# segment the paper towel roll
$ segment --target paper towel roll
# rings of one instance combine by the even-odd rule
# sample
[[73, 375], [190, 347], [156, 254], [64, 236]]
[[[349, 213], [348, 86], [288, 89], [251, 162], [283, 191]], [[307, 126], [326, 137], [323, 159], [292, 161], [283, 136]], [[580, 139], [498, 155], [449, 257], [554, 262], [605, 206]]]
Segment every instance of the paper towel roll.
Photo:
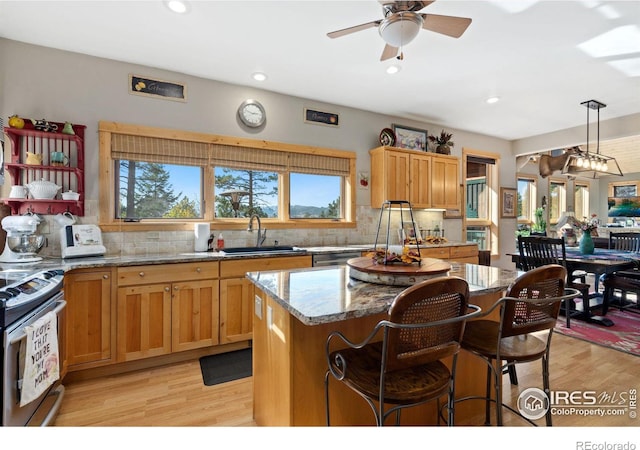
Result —
[[194, 226], [195, 240], [194, 247], [194, 251], [208, 251], [208, 241], [210, 234], [210, 223], [195, 223]]

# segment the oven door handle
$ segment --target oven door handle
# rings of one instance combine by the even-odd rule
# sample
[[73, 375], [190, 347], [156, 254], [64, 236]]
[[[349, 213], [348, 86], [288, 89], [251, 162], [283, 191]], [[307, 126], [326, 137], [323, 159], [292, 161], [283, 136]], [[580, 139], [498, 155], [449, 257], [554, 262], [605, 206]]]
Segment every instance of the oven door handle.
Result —
[[[10, 345], [14, 345], [22, 340], [26, 337], [26, 334], [23, 329], [17, 336], [10, 340]], [[54, 309], [53, 311], [57, 316], [66, 306], [66, 301], [64, 300], [60, 300], [57, 305]]]

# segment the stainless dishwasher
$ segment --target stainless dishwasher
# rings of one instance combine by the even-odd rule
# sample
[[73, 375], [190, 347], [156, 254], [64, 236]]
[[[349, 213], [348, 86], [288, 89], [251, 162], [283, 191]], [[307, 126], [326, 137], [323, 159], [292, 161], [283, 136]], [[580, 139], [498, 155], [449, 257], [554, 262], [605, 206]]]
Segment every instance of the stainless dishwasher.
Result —
[[312, 263], [313, 267], [340, 265], [346, 264], [349, 259], [361, 257], [361, 251], [354, 250], [356, 251], [346, 251], [326, 253], [314, 253], [312, 256]]

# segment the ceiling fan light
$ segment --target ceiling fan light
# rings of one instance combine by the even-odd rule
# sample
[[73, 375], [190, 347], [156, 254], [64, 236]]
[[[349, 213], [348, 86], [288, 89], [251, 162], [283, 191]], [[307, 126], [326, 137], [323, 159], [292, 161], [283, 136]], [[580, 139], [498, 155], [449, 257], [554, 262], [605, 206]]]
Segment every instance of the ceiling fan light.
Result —
[[409, 43], [417, 36], [423, 25], [423, 18], [418, 14], [411, 12], [404, 12], [391, 15], [385, 18], [379, 25], [379, 34], [388, 45], [399, 48]]

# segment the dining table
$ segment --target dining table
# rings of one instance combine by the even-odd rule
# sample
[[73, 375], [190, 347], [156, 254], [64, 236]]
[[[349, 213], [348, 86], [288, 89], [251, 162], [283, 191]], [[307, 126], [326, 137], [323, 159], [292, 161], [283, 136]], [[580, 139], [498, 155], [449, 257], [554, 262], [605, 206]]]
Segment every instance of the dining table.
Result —
[[[601, 276], [613, 273], [620, 270], [626, 270], [640, 266], [640, 253], [610, 249], [595, 248], [592, 254], [588, 254], [582, 253], [578, 247], [572, 247], [566, 246], [566, 257], [565, 261], [568, 274], [568, 279], [573, 279], [575, 271], [582, 271], [594, 275], [595, 279], [594, 284], [594, 291], [589, 297], [589, 299], [583, 299], [583, 307], [582, 314], [578, 315], [577, 318], [592, 323], [599, 324], [605, 326], [611, 326], [615, 324], [611, 319], [603, 316], [594, 314], [593, 310], [600, 306], [603, 300], [603, 296], [599, 292], [598, 285]], [[512, 257], [512, 261], [518, 265], [520, 257], [519, 253], [509, 253], [508, 255]]]

